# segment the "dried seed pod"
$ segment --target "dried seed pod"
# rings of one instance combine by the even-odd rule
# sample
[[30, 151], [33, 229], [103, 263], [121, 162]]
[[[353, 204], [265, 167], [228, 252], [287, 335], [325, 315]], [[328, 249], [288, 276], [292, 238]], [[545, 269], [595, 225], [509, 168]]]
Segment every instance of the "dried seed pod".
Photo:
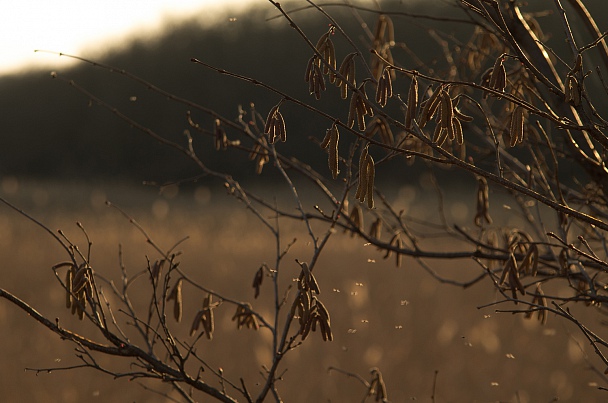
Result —
[[[392, 242], [391, 244], [400, 250], [403, 248], [402, 242], [400, 237], [398, 235], [394, 244]], [[396, 255], [395, 263], [397, 268], [398, 268], [401, 266], [402, 258], [402, 254], [399, 252], [397, 252]]]
[[305, 73], [305, 82], [309, 83], [312, 79], [312, 78], [314, 71], [314, 65], [316, 64], [317, 60], [317, 56], [315, 53], [308, 61]]
[[434, 132], [432, 142], [437, 144], [437, 146], [441, 147], [445, 142], [448, 138], [448, 130], [440, 124], [437, 124], [435, 129]]
[[[451, 98], [447, 91], [443, 90], [440, 95], [440, 104], [441, 108], [440, 119], [440, 125], [444, 128], [448, 130], [452, 126], [453, 110], [453, 103]], [[449, 139], [453, 139], [452, 135]]]
[[300, 276], [300, 282], [299, 284], [302, 290], [308, 290], [313, 291], [317, 294], [320, 294], [320, 288], [315, 277], [309, 268], [306, 262], [299, 262], [297, 259], [296, 261], [302, 269]]
[[413, 74], [408, 93], [408, 100], [406, 113], [405, 120], [405, 125], [406, 129], [410, 129], [412, 124], [412, 120], [416, 118], [418, 106], [418, 83], [417, 76]]
[[456, 118], [462, 122], [469, 122], [473, 121], [473, 117], [465, 114], [457, 108], [455, 107], [453, 111]]
[[486, 223], [491, 224], [492, 220], [489, 214], [489, 188], [486, 179], [482, 177], [478, 177], [477, 204], [477, 211], [474, 220], [475, 225], [479, 227], [483, 226], [484, 219]]
[[360, 131], [365, 131], [366, 126], [364, 116], [369, 115], [367, 116], [374, 117], [374, 112], [369, 103], [365, 89], [365, 82], [358, 87], [358, 91], [353, 93], [351, 100], [348, 117], [347, 124], [351, 128], [353, 125], [355, 120], [357, 120], [358, 127]]
[[374, 206], [374, 201], [373, 194], [374, 190], [375, 170], [375, 165], [373, 159], [368, 153], [366, 157], [367, 163], [367, 170], [366, 168], [367, 178], [366, 182], [367, 186], [366, 193], [368, 208], [373, 210]]
[[394, 26], [392, 20], [386, 15], [382, 14], [379, 15], [375, 29], [374, 38], [374, 42], [379, 44], [386, 43], [390, 46], [394, 46]]
[[85, 292], [81, 292], [78, 296], [79, 296], [77, 306], [77, 311], [79, 320], [83, 320], [85, 315], [85, 311], [87, 303], [86, 293]]
[[368, 396], [376, 396], [374, 401], [378, 402], [382, 401], [383, 402], [388, 400], [386, 386], [381, 373], [378, 368], [371, 368], [370, 372], [372, 376], [371, 382], [369, 383]]
[[[393, 252], [391, 249], [387, 248], [383, 257], [383, 259], [387, 259], [391, 257]], [[393, 246], [394, 243], [398, 237], [398, 234], [394, 234], [390, 241], [389, 240], [389, 245]]]
[[426, 101], [420, 114], [419, 123], [420, 128], [424, 128], [429, 121], [432, 120], [439, 105], [441, 93], [444, 91], [444, 86], [440, 85], [431, 95]]
[[190, 330], [190, 336], [193, 336], [198, 330], [201, 323], [202, 318], [204, 314], [204, 310], [199, 310], [195, 316], [195, 317]]
[[183, 310], [183, 305], [182, 288], [183, 280], [184, 279], [180, 278], [172, 290], [168, 295], [166, 299], [168, 301], [173, 300], [175, 301], [174, 306], [174, 317], [177, 322], [181, 322]]
[[329, 148], [328, 165], [334, 179], [336, 179], [339, 173], [339, 157], [338, 150], [339, 136], [339, 132], [336, 124], [334, 123], [331, 128], [327, 130], [326, 135], [321, 145], [322, 148]]
[[324, 341], [333, 341], [333, 333], [332, 333], [330, 324], [322, 319], [319, 319], [318, 322], [320, 326], [322, 337]]
[[323, 75], [320, 67], [316, 65], [313, 65], [314, 73], [311, 81], [310, 82], [309, 90], [311, 94], [315, 93], [315, 97], [318, 101], [321, 97], [321, 91], [326, 91], [325, 79]]
[[264, 133], [266, 134], [270, 134], [274, 127], [275, 115], [279, 108], [280, 104], [280, 103], [271, 108], [271, 109], [266, 120], [264, 128]]
[[372, 224], [370, 228], [369, 235], [370, 237], [378, 240], [381, 238], [382, 230], [382, 220], [378, 217]]
[[283, 117], [279, 109], [281, 102], [275, 106], [270, 110], [264, 128], [264, 132], [268, 137], [268, 143], [273, 144], [277, 139], [277, 138], [284, 142], [286, 139], [286, 135], [285, 122]]
[[331, 69], [335, 70], [336, 68], [335, 48], [333, 43], [331, 40], [331, 36], [335, 31], [335, 27], [331, 26], [327, 32], [318, 40], [316, 47], [317, 51], [322, 55], [323, 59], [323, 74], [329, 74], [330, 78], [330, 82], [334, 83], [335, 75]]
[[372, 139], [377, 132], [380, 136], [383, 142], [388, 145], [394, 145], [394, 136], [392, 131], [388, 122], [384, 117], [380, 115], [376, 115], [370, 122], [367, 126], [365, 133], [368, 138]]
[[66, 291], [66, 308], [71, 308], [73, 302], [73, 298], [72, 294], [73, 290], [72, 284], [73, 282], [74, 270], [73, 266], [70, 266], [66, 273], [65, 281]]
[[79, 266], [79, 267], [73, 277], [72, 284], [72, 290], [74, 294], [80, 294], [84, 289], [86, 284], [89, 280], [89, 266], [84, 263]]
[[382, 74], [378, 80], [376, 94], [376, 101], [379, 105], [383, 107], [386, 105], [388, 98], [392, 97], [393, 92], [392, 89], [392, 83], [390, 71], [391, 71], [390, 67], [386, 66], [383, 70]]
[[254, 299], [258, 297], [260, 293], [260, 288], [262, 284], [264, 277], [264, 265], [262, 265], [255, 274], [252, 286], [255, 290], [255, 292]]
[[510, 147], [514, 147], [517, 144], [523, 142], [524, 136], [524, 117], [525, 109], [520, 106], [516, 106], [512, 113], [511, 117], [510, 128], [510, 144], [509, 142]]
[[214, 326], [214, 317], [213, 310], [209, 308], [205, 310], [205, 311], [202, 318], [203, 327], [204, 327], [207, 339], [210, 340], [213, 338]]
[[355, 65], [354, 58], [358, 53], [351, 53], [345, 57], [338, 70], [339, 74], [335, 81], [335, 85], [339, 87], [341, 91], [341, 98], [345, 100], [348, 96], [348, 86], [349, 82], [353, 87], [356, 87], [355, 70]]
[[163, 267], [166, 261], [165, 259], [158, 259], [160, 260], [156, 260], [150, 269], [151, 277], [153, 284], [158, 284], [159, 279], [162, 272]]
[[351, 97], [351, 101], [349, 105], [349, 111], [347, 119], [347, 127], [352, 128], [356, 119], [358, 119], [357, 114], [357, 101], [358, 95], [357, 93], [353, 93]]
[[503, 63], [505, 59], [503, 55], [502, 55], [497, 58], [490, 74], [488, 86], [491, 88], [501, 92], [505, 90], [506, 86], [506, 70]]
[[[536, 285], [536, 291], [535, 302], [544, 307], [548, 307], [547, 300], [544, 293], [541, 288], [541, 284], [539, 281]], [[547, 311], [543, 310], [539, 310], [538, 313], [538, 320], [542, 323], [540, 324], [545, 325], [547, 323], [548, 315], [547, 316]]]
[[356, 191], [355, 198], [360, 201], [363, 202], [367, 188], [367, 162], [368, 146], [363, 148], [360, 156], [359, 165], [359, 173], [358, 186]]
[[[361, 208], [358, 204], [354, 204], [353, 208], [350, 213], [349, 216], [352, 221], [354, 226], [360, 231], [358, 232], [363, 232], [364, 228], [363, 213]], [[353, 232], [351, 232], [351, 236], [355, 236]]]
[[581, 102], [581, 88], [577, 78], [573, 74], [568, 74], [566, 78], [565, 87], [566, 102], [567, 102], [575, 106], [579, 106]]
[[462, 145], [464, 143], [464, 139], [462, 126], [460, 121], [455, 115], [452, 120], [452, 130], [453, 130], [456, 142], [458, 145]]

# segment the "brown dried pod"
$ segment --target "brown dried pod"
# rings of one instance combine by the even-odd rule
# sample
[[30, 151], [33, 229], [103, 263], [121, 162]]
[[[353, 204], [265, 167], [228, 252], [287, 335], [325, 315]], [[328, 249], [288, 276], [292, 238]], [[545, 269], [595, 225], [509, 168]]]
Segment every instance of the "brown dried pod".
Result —
[[76, 304], [77, 308], [77, 311], [79, 320], [83, 320], [85, 315], [85, 311], [87, 303], [86, 293], [85, 292], [81, 292], [78, 296], [78, 303]]
[[[394, 234], [389, 243], [389, 245], [398, 249], [402, 249], [402, 242], [399, 234]], [[400, 267], [401, 263], [401, 253], [397, 252], [396, 253], [396, 267]], [[386, 253], [382, 258], [387, 259], [391, 257], [393, 252], [391, 249], [386, 249]]]
[[382, 220], [378, 217], [372, 224], [370, 228], [369, 235], [370, 237], [378, 240], [381, 238], [382, 230]]
[[384, 107], [386, 104], [388, 99], [392, 97], [393, 92], [392, 87], [391, 70], [389, 66], [388, 66], [383, 69], [383, 71], [378, 81], [376, 91], [376, 101], [380, 106]]
[[305, 73], [305, 82], [309, 83], [311, 82], [314, 71], [314, 66], [317, 62], [317, 56], [315, 53], [308, 61]]
[[567, 102], [575, 106], [579, 106], [581, 102], [581, 88], [577, 78], [572, 74], [568, 74], [566, 78], [565, 86], [565, 90], [566, 102]]
[[[364, 224], [363, 217], [363, 213], [361, 208], [358, 204], [354, 204], [353, 208], [350, 213], [349, 216], [352, 221], [354, 226], [361, 232], [363, 232]], [[351, 232], [351, 236], [355, 236], [353, 232]]]
[[151, 275], [151, 279], [153, 283], [154, 284], [158, 284], [159, 279], [162, 272], [162, 270], [166, 261], [165, 259], [160, 259], [155, 261], [150, 269]]
[[483, 221], [491, 225], [492, 220], [489, 214], [489, 188], [486, 179], [482, 177], [478, 177], [477, 204], [477, 211], [474, 220], [475, 225], [479, 227], [483, 227]]
[[440, 147], [443, 145], [448, 138], [448, 130], [440, 124], [437, 124], [434, 131], [432, 142], [436, 144]]
[[76, 271], [73, 277], [72, 282], [72, 290], [74, 294], [80, 294], [84, 289], [86, 284], [89, 280], [89, 271], [90, 267], [86, 264], [82, 263]]
[[172, 290], [168, 295], [166, 299], [168, 301], [173, 300], [175, 301], [174, 306], [174, 318], [178, 323], [181, 322], [183, 311], [183, 298], [182, 293], [183, 279], [180, 278]]
[[204, 310], [199, 310], [195, 316], [195, 317], [190, 330], [190, 336], [193, 336], [198, 331], [204, 312]]
[[[331, 36], [335, 31], [335, 27], [331, 26], [325, 34], [321, 36], [317, 43], [316, 48], [318, 52], [322, 55], [323, 59], [323, 74], [330, 74], [330, 82], [334, 83], [335, 76], [332, 70], [336, 69], [335, 47], [331, 40]], [[318, 63], [320, 64], [320, 60]]]
[[315, 277], [309, 268], [306, 262], [301, 262], [297, 260], [296, 261], [302, 269], [300, 276], [300, 285], [303, 290], [308, 290], [313, 291], [317, 294], [320, 294], [320, 288]]
[[351, 100], [349, 106], [349, 110], [347, 120], [347, 127], [352, 128], [356, 119], [358, 119], [357, 114], [357, 101], [358, 95], [355, 91], [351, 96]]
[[394, 38], [394, 26], [392, 21], [389, 16], [382, 14], [378, 17], [375, 29], [374, 38], [374, 43], [387, 43], [391, 46], [393, 46], [395, 41]]
[[65, 279], [66, 293], [66, 308], [71, 308], [73, 302], [73, 298], [72, 294], [73, 290], [72, 285], [74, 273], [74, 269], [72, 265], [70, 263], [70, 268], [67, 270]]
[[517, 144], [523, 142], [524, 138], [524, 119], [525, 109], [520, 106], [516, 106], [513, 111], [511, 116], [510, 129], [510, 141], [509, 143], [510, 147], [514, 147]]
[[286, 140], [286, 131], [285, 122], [282, 114], [281, 114], [278, 110], [276, 114], [275, 129], [275, 142], [277, 137], [278, 138], [283, 142], [287, 141]]
[[368, 396], [375, 396], [375, 401], [378, 402], [382, 401], [383, 402], [388, 400], [388, 397], [385, 383], [382, 375], [378, 368], [371, 368], [370, 372], [372, 376], [371, 382], [369, 383]]
[[359, 131], [365, 131], [366, 126], [364, 116], [369, 115], [367, 116], [374, 117], [374, 112], [369, 102], [365, 89], [365, 82], [358, 87], [358, 91], [353, 93], [349, 110], [348, 124], [349, 128], [353, 126], [355, 119], [357, 120]]
[[473, 121], [473, 117], [465, 114], [456, 107], [455, 107], [453, 111], [456, 118], [462, 122], [469, 122]]
[[329, 147], [328, 165], [334, 179], [336, 179], [339, 173], [339, 157], [338, 150], [339, 136], [339, 132], [336, 124], [334, 123], [331, 128], [327, 130], [326, 135], [320, 146], [325, 149]]
[[266, 134], [270, 134], [274, 127], [275, 115], [279, 108], [280, 104], [280, 103], [271, 108], [271, 109], [266, 120], [264, 128], [264, 133]]
[[440, 85], [431, 95], [426, 101], [420, 114], [419, 123], [420, 128], [424, 128], [429, 121], [432, 120], [438, 108], [440, 100], [440, 95], [444, 90], [444, 86]]
[[321, 318], [318, 321], [318, 322], [320, 326], [322, 337], [324, 341], [333, 341], [333, 333], [332, 333], [330, 324], [326, 321]]
[[392, 131], [388, 122], [384, 117], [380, 115], [376, 115], [370, 122], [367, 126], [365, 134], [368, 138], [372, 139], [377, 132], [380, 136], [383, 142], [388, 145], [394, 145], [394, 136]]
[[371, 155], [367, 154], [367, 168], [366, 170], [367, 174], [367, 178], [366, 182], [367, 186], [366, 192], [367, 204], [369, 209], [374, 209], [374, 200], [373, 195], [374, 191], [375, 169], [375, 165], [373, 159]]
[[348, 96], [348, 86], [349, 82], [353, 87], [356, 87], [355, 70], [355, 63], [354, 58], [358, 53], [351, 53], [345, 57], [338, 70], [339, 74], [335, 81], [335, 85], [339, 87], [341, 91], [341, 98], [345, 100]]
[[253, 282], [252, 286], [255, 290], [254, 299], [258, 297], [260, 293], [260, 288], [262, 284], [264, 277], [264, 266], [261, 266], [256, 272]]
[[202, 317], [203, 328], [204, 327], [207, 339], [210, 340], [213, 338], [214, 326], [214, 316], [212, 308], [206, 308]]
[[452, 120], [452, 129], [454, 133], [455, 139], [457, 144], [462, 145], [464, 142], [464, 137], [463, 132], [462, 125], [459, 119], [455, 116], [454, 116]]
[[488, 86], [493, 89], [502, 92], [506, 87], [506, 70], [503, 63], [505, 59], [503, 55], [502, 55], [497, 58], [490, 74]]
[[[449, 131], [452, 125], [453, 111], [453, 103], [451, 98], [447, 91], [443, 90], [440, 95], [440, 104], [441, 108], [440, 119], [440, 125]], [[453, 140], [453, 135], [449, 137]]]
[[309, 91], [312, 95], [314, 93], [317, 100], [321, 99], [321, 92], [326, 90], [325, 79], [323, 75], [320, 67], [316, 65], [313, 65], [314, 73], [312, 79], [309, 84]]
[[413, 121], [417, 115], [418, 103], [418, 83], [417, 76], [413, 74], [408, 93], [408, 100], [406, 113], [405, 120], [405, 125], [406, 129], [410, 129]]
[[359, 171], [358, 186], [356, 191], [355, 198], [361, 202], [363, 202], [367, 188], [367, 162], [368, 146], [363, 148], [360, 156], [359, 165]]

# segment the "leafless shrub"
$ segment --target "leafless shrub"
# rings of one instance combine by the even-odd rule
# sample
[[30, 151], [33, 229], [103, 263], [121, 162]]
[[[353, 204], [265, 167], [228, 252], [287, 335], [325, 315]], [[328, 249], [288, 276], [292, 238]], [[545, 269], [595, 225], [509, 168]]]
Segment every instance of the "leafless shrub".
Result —
[[[364, 44], [357, 44], [329, 15], [310, 1], [308, 5], [330, 21], [330, 29], [315, 42], [297, 24], [297, 11], [291, 12], [270, 1], [307, 44], [312, 55], [304, 69], [312, 100], [299, 100], [253, 78], [232, 73], [193, 57], [194, 64], [263, 88], [278, 99], [265, 120], [252, 108], [252, 121], [234, 121], [195, 103], [176, 96], [120, 69], [83, 59], [79, 60], [123, 75], [190, 109], [187, 122], [220, 149], [233, 148], [254, 161], [258, 175], [267, 163], [279, 172], [291, 191], [298, 212], [286, 211], [243, 188], [230, 172], [215, 172], [199, 159], [191, 143], [206, 140], [188, 135], [185, 144], [172, 142], [125, 115], [61, 74], [52, 74], [157, 141], [175, 149], [197, 164], [201, 174], [221, 180], [230, 194], [259, 219], [277, 241], [276, 264], [260, 268], [253, 277], [254, 299], [261, 292], [262, 280], [267, 277], [275, 285], [267, 290], [274, 295], [273, 319], [262, 316], [249, 302], [234, 300], [194, 282], [180, 265], [175, 249], [163, 250], [138, 226], [160, 255], [145, 274], [151, 282], [149, 311], [142, 315], [130, 309], [129, 285], [142, 274], [123, 274], [123, 287], [108, 284], [121, 301], [142, 344], [137, 344], [115, 318], [115, 308], [107, 304], [92, 262], [66, 237], [53, 234], [70, 259], [53, 267], [58, 283], [66, 292], [66, 307], [103, 335], [104, 343], [90, 340], [51, 321], [7, 291], [0, 290], [1, 295], [66, 340], [77, 343], [84, 367], [110, 372], [97, 364], [93, 354], [108, 354], [133, 360], [135, 370], [114, 376], [157, 379], [171, 384], [187, 402], [194, 400], [193, 389], [222, 401], [264, 401], [270, 394], [279, 401], [279, 367], [284, 356], [316, 333], [325, 341], [332, 341], [330, 310], [320, 300], [320, 287], [315, 276], [319, 256], [339, 227], [378, 248], [386, 259], [395, 253], [398, 267], [403, 257], [432, 263], [435, 259], [466, 260], [480, 273], [466, 282], [439, 277], [429, 263], [422, 265], [437, 279], [464, 287], [484, 281], [502, 297], [486, 306], [546, 322], [555, 317], [574, 323], [597, 352], [596, 366], [608, 367], [606, 339], [573, 316], [568, 307], [580, 302], [600, 311], [608, 299], [606, 277], [608, 216], [606, 151], [608, 146], [605, 73], [608, 66], [608, 52], [604, 37], [580, 0], [567, 0], [573, 12], [568, 14], [556, 0], [553, 8], [563, 24], [563, 32], [555, 33], [569, 43], [569, 49], [552, 49], [538, 29], [543, 25], [516, 2], [488, 0], [454, 0], [452, 5], [459, 10], [459, 18], [435, 17], [471, 28], [469, 41], [457, 44], [448, 34], [441, 40], [447, 73], [400, 61], [394, 54], [401, 13], [384, 10], [376, 16], [376, 28]], [[390, 187], [390, 178], [395, 172], [384, 167], [398, 156], [419, 160], [429, 169], [448, 166], [477, 183], [477, 191], [462, 184], [477, 212], [468, 225], [443, 219], [413, 231], [409, 216], [397, 212], [383, 195], [379, 184]], [[214, 315], [226, 305], [232, 306], [237, 329], [271, 332], [273, 363], [264, 373], [265, 383], [254, 398], [243, 379], [229, 380], [206, 364], [195, 348], [203, 334], [210, 340], [214, 334]], [[316, 140], [328, 152], [328, 172], [316, 172], [296, 155], [283, 155], [274, 142], [286, 140], [286, 129], [294, 116], [283, 116], [278, 107], [289, 104], [311, 111], [331, 127]], [[295, 291], [279, 290], [278, 282], [284, 263], [287, 248], [281, 245], [278, 225], [260, 211], [270, 208], [276, 216], [302, 221], [309, 231], [310, 253], [305, 262], [296, 260], [301, 270]], [[174, 300], [173, 317], [180, 322], [185, 296], [204, 301], [190, 324], [194, 342], [179, 338], [166, 318], [166, 303]], [[504, 225], [491, 218], [493, 200], [500, 191], [508, 195], [526, 223], [521, 229]], [[331, 213], [303, 206], [291, 176], [303, 177], [332, 209]], [[317, 109], [314, 102], [330, 91], [325, 80], [338, 86], [346, 121]], [[368, 396], [379, 402], [389, 399], [381, 372], [374, 367], [370, 382], [361, 379]], [[447, 252], [440, 244], [422, 245], [426, 232], [439, 228], [445, 238], [460, 241], [461, 249]], [[589, 30], [592, 39], [583, 45], [569, 27], [572, 20]], [[191, 371], [190, 361], [214, 373], [219, 388]], [[543, 292], [553, 285], [567, 289], [569, 294]], [[331, 38], [341, 36], [348, 45], [337, 48]], [[594, 53], [604, 62], [591, 70]], [[197, 123], [193, 114], [210, 117], [206, 123]], [[366, 95], [366, 86], [377, 89], [372, 100]], [[325, 224], [323, 231], [313, 230], [312, 221]], [[364, 218], [373, 223], [368, 234], [363, 227]], [[389, 243], [382, 239], [381, 229], [392, 236]], [[551, 222], [542, 219], [548, 211], [556, 218]], [[567, 175], [558, 168], [577, 166]], [[213, 125], [213, 131], [201, 130], [201, 125]], [[392, 105], [405, 114], [389, 112]], [[356, 83], [355, 68], [363, 78]], [[347, 5], [357, 14], [365, 11]]]

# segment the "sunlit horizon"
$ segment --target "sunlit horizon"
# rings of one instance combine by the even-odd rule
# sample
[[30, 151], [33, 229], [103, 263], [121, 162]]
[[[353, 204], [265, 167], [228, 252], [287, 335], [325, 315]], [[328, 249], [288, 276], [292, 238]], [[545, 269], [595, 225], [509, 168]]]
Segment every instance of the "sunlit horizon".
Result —
[[115, 0], [97, 1], [56, 0], [51, 2], [28, 1], [12, 2], [3, 4], [0, 25], [1, 50], [0, 55], [0, 76], [21, 73], [35, 69], [66, 65], [72, 62], [67, 58], [61, 58], [51, 53], [34, 51], [41, 50], [81, 55], [89, 57], [99, 55], [110, 49], [116, 48], [133, 38], [158, 35], [164, 27], [173, 22], [199, 15], [201, 23], [215, 23], [253, 4], [253, 0], [141, 0], [119, 1]]

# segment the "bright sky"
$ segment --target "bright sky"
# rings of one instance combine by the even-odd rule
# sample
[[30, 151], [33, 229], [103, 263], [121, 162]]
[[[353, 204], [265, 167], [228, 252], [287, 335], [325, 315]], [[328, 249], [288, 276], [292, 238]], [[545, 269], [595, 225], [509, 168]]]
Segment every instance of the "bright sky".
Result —
[[96, 48], [103, 50], [104, 46], [117, 46], [124, 35], [153, 34], [164, 22], [185, 17], [200, 15], [202, 22], [212, 22], [217, 18], [229, 18], [230, 11], [234, 11], [253, 0], [9, 0], [0, 0], [0, 75], [22, 71], [27, 67], [40, 68], [70, 62], [65, 58], [59, 58], [50, 54], [34, 53], [36, 49], [49, 50], [71, 54], [92, 55]]

